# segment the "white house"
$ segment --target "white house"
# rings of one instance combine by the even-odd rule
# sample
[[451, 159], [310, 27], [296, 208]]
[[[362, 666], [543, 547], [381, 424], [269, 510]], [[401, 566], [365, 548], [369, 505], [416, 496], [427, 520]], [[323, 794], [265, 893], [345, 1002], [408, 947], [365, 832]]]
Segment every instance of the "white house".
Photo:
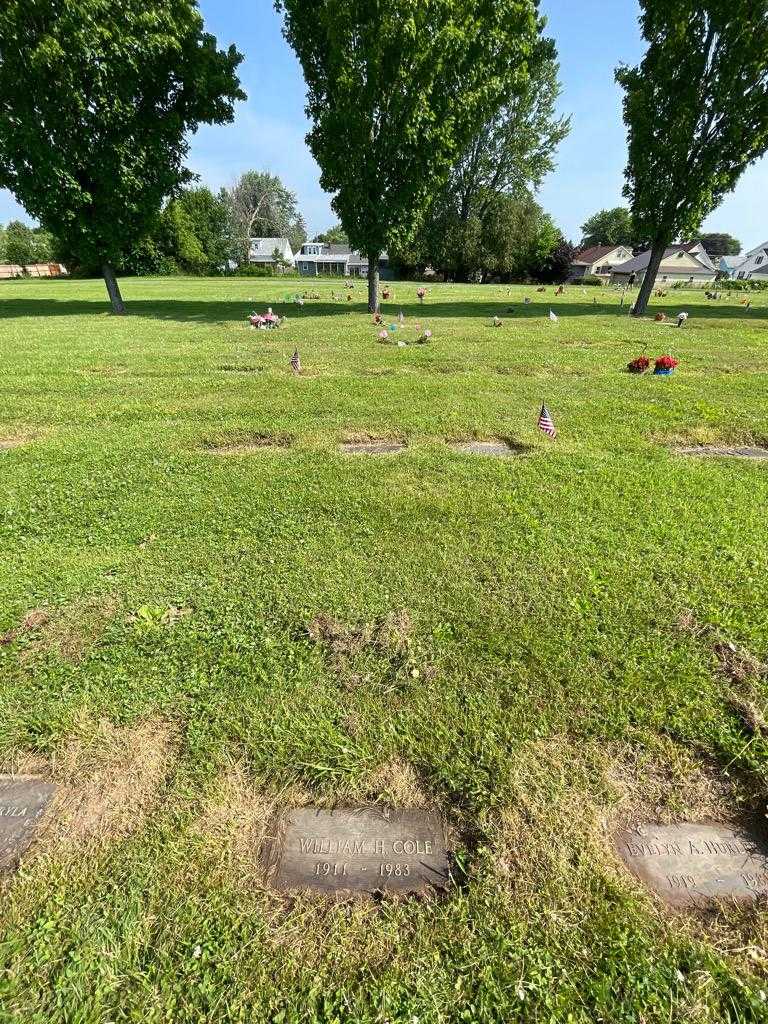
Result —
[[586, 276], [599, 276], [608, 279], [615, 267], [631, 259], [633, 255], [632, 247], [624, 245], [615, 246], [593, 246], [585, 249], [578, 253], [571, 264], [569, 270], [569, 280], [576, 281]]
[[[666, 250], [656, 277], [655, 285], [660, 286], [677, 282], [685, 282], [692, 285], [710, 283], [716, 279], [717, 269], [700, 241], [676, 244]], [[613, 269], [611, 283], [626, 284], [631, 282], [639, 285], [644, 277], [650, 261], [651, 251], [647, 250], [630, 260]]]
[[249, 263], [265, 266], [275, 266], [275, 251], [277, 250], [286, 261], [292, 265], [295, 258], [289, 240], [285, 238], [269, 237], [265, 238], [250, 238]]
[[736, 279], [745, 280], [751, 279], [760, 280], [768, 280], [768, 241], [747, 253], [738, 267], [735, 275]]
[[[300, 274], [308, 276], [344, 276], [367, 277], [369, 260], [347, 244], [312, 242], [305, 242], [295, 259], [296, 267]], [[379, 270], [383, 277], [388, 274], [388, 257], [386, 253], [382, 253], [379, 259]]]

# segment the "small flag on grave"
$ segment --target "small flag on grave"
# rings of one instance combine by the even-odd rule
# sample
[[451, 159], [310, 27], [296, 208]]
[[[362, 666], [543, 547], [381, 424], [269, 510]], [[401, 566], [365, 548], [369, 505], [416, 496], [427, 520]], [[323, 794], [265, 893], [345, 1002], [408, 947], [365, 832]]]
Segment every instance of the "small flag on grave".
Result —
[[556, 322], [558, 321], [558, 317], [550, 308], [549, 313], [549, 317], [550, 321]]
[[542, 405], [538, 420], [538, 428], [553, 439], [556, 435], [556, 430], [550, 414], [545, 404]]
[[301, 373], [301, 363], [299, 354], [297, 349], [296, 349], [290, 361], [290, 365], [295, 373]]

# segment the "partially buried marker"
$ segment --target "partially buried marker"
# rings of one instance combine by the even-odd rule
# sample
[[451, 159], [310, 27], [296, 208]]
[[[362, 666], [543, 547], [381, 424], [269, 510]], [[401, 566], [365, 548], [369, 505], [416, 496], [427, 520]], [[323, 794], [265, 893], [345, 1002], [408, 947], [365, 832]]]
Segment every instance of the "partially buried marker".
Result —
[[718, 900], [746, 903], [768, 895], [768, 846], [759, 836], [747, 828], [716, 824], [683, 823], [667, 825], [646, 824], [620, 831], [616, 837], [617, 852], [629, 870], [670, 905], [678, 908], [704, 907]]
[[54, 793], [56, 788], [53, 784], [29, 777], [0, 776], [0, 870], [7, 870], [13, 868], [30, 845], [34, 836], [34, 832]]
[[368, 807], [359, 809], [330, 811], [316, 808], [286, 810], [277, 823], [268, 859], [271, 881], [277, 889], [310, 889], [328, 892], [358, 892], [397, 891], [405, 894], [447, 889], [450, 881], [444, 829], [438, 813], [413, 810], [390, 810]]
[[737, 458], [759, 460], [768, 460], [768, 448], [760, 447], [731, 447], [703, 446], [677, 447], [673, 449], [676, 454], [703, 457], [710, 457]]
[[512, 447], [507, 443], [502, 441], [472, 441], [457, 443], [453, 445], [454, 450], [467, 454], [474, 454], [483, 455], [500, 458], [507, 458], [512, 456], [521, 454], [520, 449], [516, 449]]
[[343, 454], [359, 454], [378, 455], [391, 454], [403, 451], [405, 449], [405, 445], [399, 442], [394, 442], [378, 440], [373, 440], [362, 442], [349, 442], [341, 444], [341, 450]]

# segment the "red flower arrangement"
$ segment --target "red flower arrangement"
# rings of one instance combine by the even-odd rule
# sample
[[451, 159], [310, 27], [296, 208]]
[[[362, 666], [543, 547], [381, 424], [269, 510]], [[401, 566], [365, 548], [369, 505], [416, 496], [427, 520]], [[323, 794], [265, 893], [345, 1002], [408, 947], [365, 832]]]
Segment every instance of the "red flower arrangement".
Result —
[[679, 361], [669, 355], [663, 355], [655, 360], [655, 372], [662, 371], [670, 371], [679, 365]]
[[649, 358], [645, 355], [641, 355], [629, 363], [627, 368], [629, 372], [639, 374], [645, 372], [648, 368], [650, 364]]

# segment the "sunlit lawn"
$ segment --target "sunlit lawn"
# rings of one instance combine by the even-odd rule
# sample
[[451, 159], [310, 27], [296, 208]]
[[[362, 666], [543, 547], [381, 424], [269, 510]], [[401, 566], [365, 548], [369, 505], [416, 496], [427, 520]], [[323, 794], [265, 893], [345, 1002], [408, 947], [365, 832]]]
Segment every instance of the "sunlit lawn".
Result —
[[[385, 322], [406, 318], [389, 340], [416, 340], [416, 322], [434, 332], [428, 345], [380, 345], [359, 282], [351, 302], [330, 300], [339, 282], [139, 279], [122, 282], [131, 317], [111, 317], [100, 281], [0, 282], [1, 502], [0, 739], [6, 769], [43, 772], [61, 783], [61, 798], [19, 873], [6, 879], [2, 902], [0, 1022], [286, 1022], [706, 1022], [766, 1020], [767, 931], [764, 911], [671, 916], [620, 869], [609, 838], [624, 820], [732, 819], [765, 809], [768, 741], [744, 729], [733, 699], [765, 706], [768, 690], [756, 670], [730, 679], [719, 670], [716, 646], [726, 640], [759, 659], [768, 657], [768, 463], [683, 457], [669, 451], [674, 442], [764, 442], [768, 437], [768, 299], [707, 301], [701, 294], [671, 291], [652, 308], [691, 314], [685, 329], [630, 319], [610, 290], [435, 285], [420, 308], [414, 284], [395, 284]], [[446, 898], [339, 901], [283, 896], [264, 886], [258, 849], [274, 808], [297, 803], [350, 804], [374, 802], [441, 809], [455, 849], [455, 887]], [[632, 376], [623, 367], [642, 351], [681, 359], [672, 377]], [[341, 441], [368, 437], [401, 439], [406, 450], [383, 457], [342, 455]], [[460, 454], [452, 441], [505, 438], [522, 452], [506, 460]], [[274, 333], [248, 329], [246, 315], [271, 305], [289, 317]], [[535, 429], [542, 400], [559, 430], [554, 442]], [[306, 288], [323, 296], [299, 306], [285, 298]], [[288, 362], [297, 347], [304, 369], [296, 378]]]

